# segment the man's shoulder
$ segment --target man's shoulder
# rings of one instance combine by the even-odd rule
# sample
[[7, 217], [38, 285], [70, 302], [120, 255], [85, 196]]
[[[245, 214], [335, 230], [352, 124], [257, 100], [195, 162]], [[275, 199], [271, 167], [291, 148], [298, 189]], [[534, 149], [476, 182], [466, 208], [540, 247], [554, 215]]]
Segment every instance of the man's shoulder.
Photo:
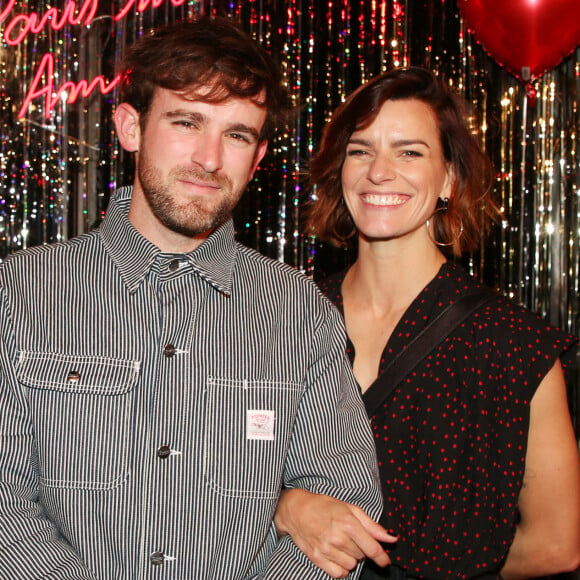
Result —
[[19, 250], [5, 257], [0, 263], [0, 271], [15, 271], [23, 268], [47, 266], [58, 268], [60, 263], [63, 267], [69, 267], [78, 260], [85, 260], [86, 253], [95, 254], [95, 249], [100, 243], [100, 239], [96, 229], [90, 232], [65, 241], [39, 245], [24, 249]]
[[235, 268], [237, 272], [236, 279], [241, 286], [258, 295], [265, 293], [273, 297], [294, 297], [296, 304], [301, 301], [305, 307], [317, 305], [319, 307], [327, 301], [314, 281], [299, 270], [283, 262], [265, 256], [257, 251], [238, 243], [239, 250]]
[[266, 256], [255, 250], [238, 243], [238, 266], [250, 272], [254, 272], [258, 276], [263, 276], [306, 288], [317, 290], [316, 284], [301, 271], [285, 263]]

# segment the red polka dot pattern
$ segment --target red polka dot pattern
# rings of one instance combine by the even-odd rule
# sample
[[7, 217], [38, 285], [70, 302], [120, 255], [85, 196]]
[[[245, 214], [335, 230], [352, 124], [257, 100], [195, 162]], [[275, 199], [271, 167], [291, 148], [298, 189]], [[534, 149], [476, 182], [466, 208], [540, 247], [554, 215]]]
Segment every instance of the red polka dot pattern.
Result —
[[[385, 506], [382, 523], [401, 538], [390, 558], [411, 575], [433, 579], [470, 578], [498, 569], [512, 541], [517, 517], [517, 500], [523, 477], [529, 416], [529, 403], [537, 387], [558, 356], [568, 351], [576, 339], [550, 326], [536, 315], [499, 296], [496, 300], [481, 307], [428, 356], [397, 388], [393, 397], [371, 420], [378, 456]], [[380, 371], [409, 340], [456, 297], [478, 284], [458, 265], [446, 262], [435, 278], [413, 302], [396, 327], [384, 350]], [[322, 282], [321, 289], [342, 312], [341, 284], [344, 277], [342, 272]], [[349, 357], [354, 360], [354, 347], [348, 342]]]

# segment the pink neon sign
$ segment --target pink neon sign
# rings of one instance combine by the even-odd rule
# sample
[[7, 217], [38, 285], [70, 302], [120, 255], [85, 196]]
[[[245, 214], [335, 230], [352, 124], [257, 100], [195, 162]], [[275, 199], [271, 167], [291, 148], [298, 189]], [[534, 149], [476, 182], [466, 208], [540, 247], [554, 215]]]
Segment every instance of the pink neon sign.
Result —
[[[41, 33], [46, 27], [59, 32], [65, 25], [91, 25], [98, 8], [99, 0], [85, 0], [77, 9], [77, 3], [73, 0], [68, 0], [61, 11], [54, 7], [49, 8], [42, 14], [32, 12], [10, 16], [16, 4], [16, 0], [8, 0], [7, 4], [0, 12], [0, 24], [6, 21], [3, 34], [3, 41], [9, 46], [16, 46], [22, 43], [29, 34], [36, 35]], [[55, 90], [53, 78], [55, 60], [52, 54], [46, 53], [42, 57], [38, 68], [29, 88], [23, 104], [18, 114], [19, 119], [24, 117], [34, 100], [44, 96], [45, 100], [45, 117], [49, 118], [51, 112], [66, 93], [67, 103], [74, 103], [80, 96], [86, 97], [97, 87], [103, 95], [113, 90], [120, 80], [118, 75], [109, 82], [101, 75], [89, 80], [81, 80], [77, 83], [68, 81]], [[149, 7], [156, 8], [166, 1], [177, 7], [182, 5], [188, 0], [129, 0], [113, 18], [116, 22], [123, 19], [132, 11], [143, 12]]]

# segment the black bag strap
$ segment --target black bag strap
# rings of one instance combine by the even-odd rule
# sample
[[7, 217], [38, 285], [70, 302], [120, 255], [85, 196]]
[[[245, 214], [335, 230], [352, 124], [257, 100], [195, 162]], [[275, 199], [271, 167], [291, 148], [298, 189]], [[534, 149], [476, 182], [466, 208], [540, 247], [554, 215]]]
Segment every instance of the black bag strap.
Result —
[[389, 364], [363, 395], [363, 399], [369, 418], [387, 400], [397, 386], [411, 371], [422, 360], [474, 311], [497, 295], [492, 289], [480, 287], [462, 295], [437, 315]]

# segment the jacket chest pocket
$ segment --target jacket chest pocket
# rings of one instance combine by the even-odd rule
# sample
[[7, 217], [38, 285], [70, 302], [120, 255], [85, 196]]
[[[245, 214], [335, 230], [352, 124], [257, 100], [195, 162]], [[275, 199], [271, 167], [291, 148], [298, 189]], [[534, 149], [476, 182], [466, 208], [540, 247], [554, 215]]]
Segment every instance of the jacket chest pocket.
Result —
[[205, 433], [204, 474], [209, 485], [218, 494], [229, 497], [273, 500], [277, 498], [283, 478], [284, 467], [296, 414], [303, 392], [302, 386], [296, 383], [282, 383], [209, 377], [206, 388], [207, 406]]
[[97, 356], [84, 356], [42, 352], [20, 351], [16, 367], [19, 383], [28, 388], [29, 402], [37, 449], [39, 473], [42, 485], [57, 488], [107, 490], [121, 485], [127, 477], [132, 433], [131, 423], [134, 393], [139, 376], [140, 362]]

